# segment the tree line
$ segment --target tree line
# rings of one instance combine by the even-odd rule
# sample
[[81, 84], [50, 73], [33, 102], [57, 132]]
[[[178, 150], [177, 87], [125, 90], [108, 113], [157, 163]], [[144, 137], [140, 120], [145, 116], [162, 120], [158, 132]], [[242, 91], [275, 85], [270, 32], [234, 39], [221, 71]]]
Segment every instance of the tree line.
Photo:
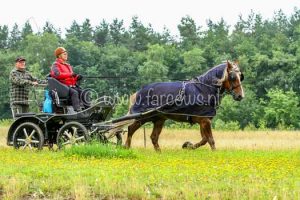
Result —
[[[245, 80], [243, 84], [246, 96], [242, 102], [234, 102], [231, 97], [225, 97], [214, 121], [214, 126], [222, 126], [233, 124], [239, 128], [267, 128], [300, 129], [300, 123], [299, 101], [300, 87], [300, 10], [295, 8], [293, 13], [289, 16], [280, 11], [275, 12], [272, 19], [265, 19], [259, 14], [253, 12], [247, 16], [239, 16], [238, 22], [231, 27], [222, 19], [216, 22], [208, 20], [205, 28], [198, 26], [192, 18], [188, 16], [183, 17], [178, 25], [179, 39], [172, 35], [166, 27], [161, 33], [157, 32], [149, 25], [144, 25], [137, 17], [133, 17], [129, 27], [125, 28], [123, 20], [115, 19], [110, 23], [102, 19], [98, 26], [93, 27], [88, 18], [81, 24], [75, 21], [66, 30], [64, 35], [61, 30], [54, 27], [50, 22], [46, 22], [43, 28], [35, 33], [29, 21], [21, 26], [16, 24], [10, 29], [5, 25], [0, 25], [0, 64], [1, 68], [0, 81], [0, 119], [11, 117], [9, 106], [8, 87], [8, 76], [14, 65], [15, 56], [22, 55], [27, 58], [27, 67], [36, 77], [43, 78], [49, 73], [50, 67], [55, 59], [53, 52], [59, 46], [63, 46], [69, 51], [69, 61], [76, 72], [91, 77], [119, 77], [118, 79], [106, 78], [95, 78], [87, 79], [83, 82], [83, 86], [92, 88], [102, 95], [110, 95], [117, 94], [121, 96], [131, 94], [140, 88], [143, 84], [162, 81], [187, 80], [203, 73], [210, 68], [226, 60], [238, 60], [241, 69], [245, 75]], [[115, 109], [119, 116], [125, 114], [127, 106], [121, 104]]]

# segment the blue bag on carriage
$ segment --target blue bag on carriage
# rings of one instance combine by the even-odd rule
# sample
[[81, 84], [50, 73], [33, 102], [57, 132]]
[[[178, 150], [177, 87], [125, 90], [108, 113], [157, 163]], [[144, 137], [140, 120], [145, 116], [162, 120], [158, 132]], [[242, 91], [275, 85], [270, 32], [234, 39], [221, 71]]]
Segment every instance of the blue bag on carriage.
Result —
[[49, 90], [45, 90], [45, 99], [43, 105], [43, 112], [46, 113], [53, 113], [52, 104], [52, 99], [50, 95]]

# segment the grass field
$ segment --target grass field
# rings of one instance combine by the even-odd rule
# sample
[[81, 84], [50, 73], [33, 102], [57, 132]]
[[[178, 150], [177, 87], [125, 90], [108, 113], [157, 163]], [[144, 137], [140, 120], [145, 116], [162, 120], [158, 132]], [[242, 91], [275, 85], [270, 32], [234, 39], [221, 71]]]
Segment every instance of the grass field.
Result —
[[165, 129], [161, 136], [160, 143], [162, 150], [161, 154], [154, 151], [149, 138], [150, 130], [146, 130], [147, 135], [146, 148], [144, 148], [143, 130], [137, 132], [133, 139], [133, 150], [111, 149], [110, 154], [95, 146], [87, 151], [81, 147], [81, 151], [67, 151], [51, 152], [46, 149], [40, 152], [22, 151], [17, 151], [5, 146], [5, 139], [7, 128], [3, 127], [0, 131], [0, 199], [300, 199], [300, 132], [214, 132], [217, 151], [211, 152], [208, 146], [195, 150], [181, 150], [182, 143], [188, 140], [194, 142], [199, 141], [199, 134], [197, 130], [175, 130]]

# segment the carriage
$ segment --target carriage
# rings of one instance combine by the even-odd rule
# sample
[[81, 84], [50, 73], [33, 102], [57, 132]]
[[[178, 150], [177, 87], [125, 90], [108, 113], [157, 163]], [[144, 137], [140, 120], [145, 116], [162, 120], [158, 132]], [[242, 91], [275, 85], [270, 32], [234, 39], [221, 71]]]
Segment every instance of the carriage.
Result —
[[[104, 143], [110, 143], [118, 145], [122, 145], [122, 133], [124, 132], [121, 126], [116, 126], [113, 121], [106, 121], [108, 117], [110, 117], [114, 104], [109, 97], [105, 96], [99, 98], [91, 103], [88, 90], [83, 90], [82, 94], [85, 109], [79, 112], [75, 112], [70, 104], [70, 99], [68, 99], [68, 87], [62, 84], [54, 78], [48, 77], [48, 84], [44, 85], [52, 96], [54, 113], [20, 113], [15, 115], [15, 119], [12, 125], [10, 126], [7, 137], [7, 145], [23, 149], [27, 148], [34, 149], [42, 149], [44, 145], [52, 148], [54, 144], [57, 144], [58, 148], [61, 148], [72, 145], [86, 142], [92, 139], [94, 139]], [[36, 102], [36, 94], [35, 97]]]

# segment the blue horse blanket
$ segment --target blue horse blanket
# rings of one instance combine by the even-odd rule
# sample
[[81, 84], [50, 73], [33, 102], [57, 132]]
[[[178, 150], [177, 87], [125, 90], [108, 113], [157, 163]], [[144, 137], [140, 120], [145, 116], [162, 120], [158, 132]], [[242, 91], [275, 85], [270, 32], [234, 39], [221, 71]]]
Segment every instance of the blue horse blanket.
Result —
[[162, 82], [145, 85], [142, 89], [137, 92], [135, 104], [131, 108], [130, 113], [143, 113], [149, 111], [156, 111], [171, 114], [177, 114], [191, 116], [199, 116], [212, 117], [216, 115], [216, 111], [221, 100], [221, 95], [220, 91], [221, 87], [221, 82], [224, 78], [227, 65], [226, 62], [211, 69], [202, 75], [195, 78], [189, 81], [179, 82]]

